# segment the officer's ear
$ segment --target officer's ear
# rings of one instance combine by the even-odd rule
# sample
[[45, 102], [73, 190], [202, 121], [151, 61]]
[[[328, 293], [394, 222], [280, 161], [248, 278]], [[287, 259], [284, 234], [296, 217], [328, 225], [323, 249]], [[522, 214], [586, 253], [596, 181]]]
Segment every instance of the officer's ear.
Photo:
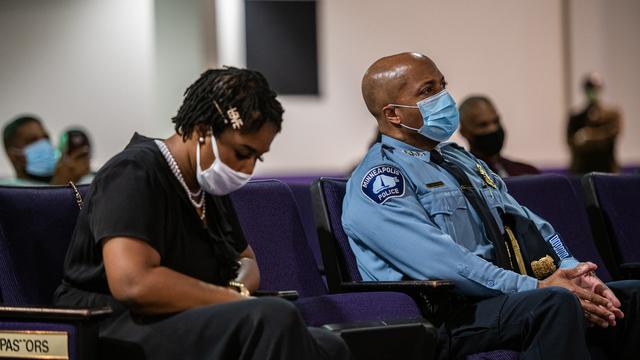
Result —
[[392, 105], [386, 105], [382, 110], [382, 114], [385, 119], [392, 124], [395, 125], [399, 126], [401, 123], [401, 119], [398, 112], [398, 108]]

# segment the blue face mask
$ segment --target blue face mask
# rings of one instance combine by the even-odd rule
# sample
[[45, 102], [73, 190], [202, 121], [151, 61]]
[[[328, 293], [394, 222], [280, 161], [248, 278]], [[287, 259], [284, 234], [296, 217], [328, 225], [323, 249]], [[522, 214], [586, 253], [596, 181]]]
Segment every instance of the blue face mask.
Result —
[[57, 165], [58, 155], [55, 149], [48, 139], [44, 138], [26, 146], [23, 151], [26, 161], [26, 172], [30, 175], [41, 177], [49, 177], [54, 175], [56, 166]]
[[430, 139], [436, 141], [441, 142], [450, 138], [459, 126], [459, 114], [454, 100], [447, 90], [442, 90], [441, 92], [418, 102], [416, 106], [393, 104], [388, 104], [395, 107], [414, 108], [419, 109], [423, 119], [423, 125], [419, 128], [415, 128], [402, 124], [403, 127], [413, 130]]

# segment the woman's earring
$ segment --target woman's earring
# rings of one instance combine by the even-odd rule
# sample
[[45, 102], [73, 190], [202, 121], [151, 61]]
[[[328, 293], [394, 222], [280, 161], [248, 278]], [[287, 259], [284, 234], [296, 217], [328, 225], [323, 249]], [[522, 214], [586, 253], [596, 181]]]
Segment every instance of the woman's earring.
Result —
[[200, 144], [204, 144], [205, 142], [205, 141], [204, 137], [200, 136], [198, 140], [198, 141]]

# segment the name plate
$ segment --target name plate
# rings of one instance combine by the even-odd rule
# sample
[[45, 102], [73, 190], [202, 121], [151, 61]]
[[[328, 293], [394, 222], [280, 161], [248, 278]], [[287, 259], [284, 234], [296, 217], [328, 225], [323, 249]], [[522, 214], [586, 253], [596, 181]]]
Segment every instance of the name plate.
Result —
[[68, 333], [61, 331], [24, 331], [16, 330], [14, 331], [0, 331], [0, 358], [40, 359], [60, 359], [69, 360], [68, 341]]

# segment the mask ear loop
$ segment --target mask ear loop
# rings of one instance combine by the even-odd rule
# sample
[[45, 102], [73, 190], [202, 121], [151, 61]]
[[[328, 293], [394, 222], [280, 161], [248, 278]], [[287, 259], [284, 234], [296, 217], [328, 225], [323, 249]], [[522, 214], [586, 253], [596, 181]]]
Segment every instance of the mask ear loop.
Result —
[[212, 147], [215, 158], [214, 161], [217, 160], [221, 162], [223, 161], [219, 158], [219, 151], [216, 138], [215, 137], [212, 132], [211, 137]]
[[[389, 104], [386, 106], [390, 106], [402, 108], [417, 109], [419, 110], [419, 107], [416, 105], [411, 105], [393, 104]], [[416, 132], [419, 132], [420, 129], [407, 126], [407, 125], [400, 123], [400, 126], [412, 130]]]
[[201, 136], [198, 140], [198, 143], [196, 147], [196, 159], [197, 171], [198, 173], [202, 172], [202, 169], [200, 163], [200, 147], [203, 143], [204, 140]]

